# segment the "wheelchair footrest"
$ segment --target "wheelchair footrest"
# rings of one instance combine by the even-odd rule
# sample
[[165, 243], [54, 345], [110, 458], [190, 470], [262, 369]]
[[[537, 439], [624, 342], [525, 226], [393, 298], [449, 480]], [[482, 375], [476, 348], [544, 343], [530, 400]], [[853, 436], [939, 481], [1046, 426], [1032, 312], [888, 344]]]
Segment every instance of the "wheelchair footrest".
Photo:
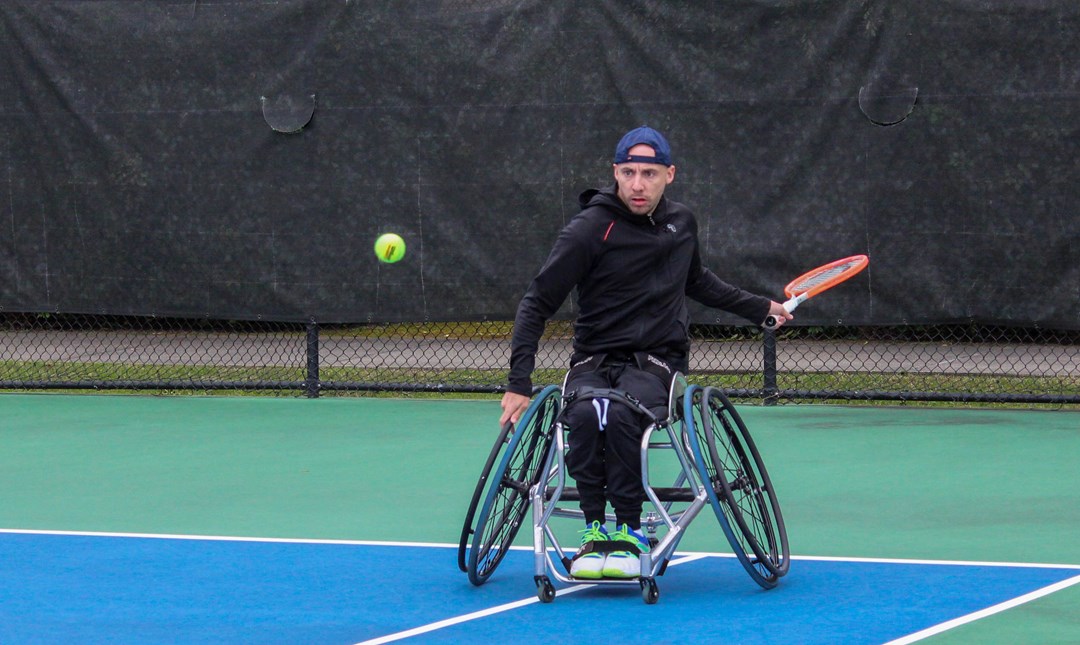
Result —
[[[692, 502], [696, 497], [698, 491], [687, 488], [678, 488], [664, 487], [662, 488], [654, 488], [653, 490], [661, 502]], [[565, 487], [560, 496], [560, 501], [580, 501], [580, 496], [577, 488], [571, 487]], [[549, 501], [553, 498], [555, 491], [555, 487], [548, 487], [545, 492], [544, 501]]]

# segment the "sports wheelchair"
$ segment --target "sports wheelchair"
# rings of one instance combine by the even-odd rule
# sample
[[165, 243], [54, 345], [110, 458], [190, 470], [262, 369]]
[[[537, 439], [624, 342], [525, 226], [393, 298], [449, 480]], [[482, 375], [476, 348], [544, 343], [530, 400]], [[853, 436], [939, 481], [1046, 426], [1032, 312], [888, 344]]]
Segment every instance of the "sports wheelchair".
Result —
[[[721, 389], [689, 385], [683, 375], [677, 374], [670, 389], [666, 414], [662, 419], [625, 392], [608, 389], [583, 388], [570, 391], [555, 385], [546, 386], [534, 398], [516, 426], [504, 425], [487, 459], [469, 505], [459, 543], [458, 566], [475, 586], [485, 584], [509, 550], [531, 507], [535, 585], [540, 602], [552, 603], [557, 593], [552, 578], [569, 585], [580, 584], [639, 585], [644, 602], [654, 605], [660, 596], [656, 578], [662, 576], [689, 524], [707, 506], [711, 508], [738, 561], [757, 584], [766, 589], [774, 588], [789, 569], [788, 539], [778, 502], [762, 459], [741, 417]], [[641, 443], [642, 479], [647, 499], [641, 529], [650, 542], [650, 551], [640, 554], [641, 576], [629, 579], [577, 579], [570, 576], [571, 561], [550, 525], [552, 517], [576, 518], [583, 527], [584, 513], [564, 503], [579, 501], [576, 488], [567, 485], [565, 410], [600, 397], [636, 409], [648, 422]], [[675, 470], [674, 482], [668, 487], [653, 486], [650, 470]]]

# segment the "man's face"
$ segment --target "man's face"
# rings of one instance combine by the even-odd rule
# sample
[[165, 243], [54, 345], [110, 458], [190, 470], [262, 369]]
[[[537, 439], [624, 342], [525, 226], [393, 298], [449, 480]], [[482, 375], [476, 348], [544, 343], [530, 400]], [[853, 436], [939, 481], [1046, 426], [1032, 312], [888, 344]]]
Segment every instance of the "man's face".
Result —
[[[674, 166], [665, 166], [661, 164], [631, 162], [614, 165], [614, 175], [618, 186], [617, 195], [631, 212], [638, 215], [649, 215], [655, 209], [662, 196], [667, 185], [673, 182], [675, 170]], [[655, 152], [650, 145], [640, 144], [631, 148], [629, 154], [636, 156], [655, 157]]]

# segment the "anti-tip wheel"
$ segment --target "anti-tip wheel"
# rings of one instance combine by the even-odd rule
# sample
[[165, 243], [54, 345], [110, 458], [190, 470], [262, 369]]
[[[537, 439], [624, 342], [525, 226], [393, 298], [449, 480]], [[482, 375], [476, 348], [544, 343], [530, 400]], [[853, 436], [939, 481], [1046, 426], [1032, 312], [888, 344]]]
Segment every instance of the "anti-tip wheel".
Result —
[[537, 586], [537, 597], [541, 603], [550, 603], [555, 599], [556, 593], [554, 586], [547, 576], [535, 576], [535, 582]]
[[643, 601], [647, 604], [656, 604], [659, 598], [659, 590], [656, 582], [654, 578], [649, 577], [645, 578], [641, 578], [640, 583]]

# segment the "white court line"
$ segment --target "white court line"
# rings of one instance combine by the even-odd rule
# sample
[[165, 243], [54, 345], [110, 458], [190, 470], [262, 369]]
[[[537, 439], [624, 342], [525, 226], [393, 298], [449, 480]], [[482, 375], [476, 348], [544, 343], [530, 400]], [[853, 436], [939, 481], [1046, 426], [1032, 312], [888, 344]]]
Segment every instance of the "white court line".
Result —
[[456, 544], [425, 543], [415, 542], [328, 539], [296, 538], [283, 538], [174, 534], [74, 531], [19, 529], [0, 529], [0, 534], [16, 534], [95, 537], [139, 538], [208, 541], [251, 542], [299, 544], [317, 544], [363, 546], [387, 546], [457, 548]]
[[970, 614], [953, 619], [889, 642], [883, 645], [907, 645], [944, 632], [954, 628], [1004, 611], [1080, 583], [1080, 575], [1065, 580]]
[[[427, 633], [462, 623], [507, 611], [539, 602], [538, 598], [534, 597], [505, 604], [429, 624], [403, 631], [364, 641], [356, 645], [376, 645], [395, 641]], [[590, 584], [572, 587], [559, 591], [560, 595], [577, 592], [597, 585]]]
[[886, 558], [854, 557], [814, 556], [792, 556], [791, 560], [810, 561], [868, 563], [899, 564], [926, 565], [1001, 567], [1041, 568], [1068, 569], [1080, 569], [1080, 564], [1066, 564], [1015, 562], [987, 561], [940, 560]]
[[[355, 645], [379, 645], [427, 633], [444, 628], [540, 602], [538, 597], [534, 597], [508, 603], [487, 609], [424, 625], [411, 629], [360, 642]], [[597, 584], [586, 583], [584, 584], [576, 584], [558, 591], [559, 596], [598, 586]], [[673, 566], [701, 559], [708, 556], [704, 554], [698, 554], [670, 561], [667, 566]]]
[[[458, 544], [444, 543], [306, 538], [280, 538], [249, 536], [224, 536], [214, 535], [79, 531], [0, 528], [0, 534], [52, 535], [61, 536], [110, 537], [210, 541], [252, 542], [302, 544], [436, 548], [458, 548]], [[934, 565], [1002, 567], [1080, 569], [1080, 564], [1068, 564], [1020, 562], [949, 560], [826, 556], [804, 556], [791, 556], [791, 561], [813, 561], [867, 563]], [[735, 554], [728, 552], [678, 552], [674, 555], [729, 558], [734, 558]], [[532, 551], [532, 546], [512, 546], [511, 550]]]
[[[317, 538], [281, 538], [250, 536], [235, 536], [122, 532], [108, 532], [30, 529], [0, 528], [0, 534], [13, 534], [164, 539], [247, 542], [373, 546], [439, 548], [458, 548], [458, 544], [448, 543], [414, 542], [374, 540], [321, 539]], [[1080, 564], [1066, 564], [1023, 562], [979, 561], [859, 557], [794, 555], [789, 558], [793, 561], [813, 561], [900, 564], [969, 566], [1080, 569]], [[728, 552], [676, 552], [676, 555], [730, 558], [735, 558], [735, 554]], [[532, 546], [512, 546], [510, 550], [532, 551]]]

